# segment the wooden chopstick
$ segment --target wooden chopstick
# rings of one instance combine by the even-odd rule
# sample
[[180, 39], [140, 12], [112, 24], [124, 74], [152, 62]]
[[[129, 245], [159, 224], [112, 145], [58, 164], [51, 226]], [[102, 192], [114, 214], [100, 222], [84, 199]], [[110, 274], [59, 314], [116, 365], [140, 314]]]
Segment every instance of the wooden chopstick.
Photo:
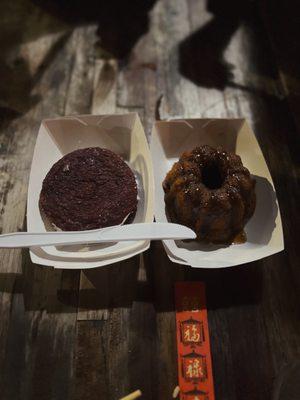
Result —
[[142, 394], [143, 393], [139, 390], [137, 390], [128, 395], [120, 399], [121, 400], [133, 400], [141, 396]]

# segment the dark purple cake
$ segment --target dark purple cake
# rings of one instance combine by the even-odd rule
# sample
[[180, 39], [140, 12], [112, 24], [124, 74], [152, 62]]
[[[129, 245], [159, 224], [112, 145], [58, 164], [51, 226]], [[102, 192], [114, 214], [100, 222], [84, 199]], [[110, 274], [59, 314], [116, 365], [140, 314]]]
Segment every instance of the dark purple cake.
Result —
[[54, 226], [65, 231], [88, 230], [121, 224], [127, 215], [134, 216], [137, 206], [137, 187], [134, 175], [132, 171], [120, 156], [109, 150], [97, 147], [77, 150], [66, 155], [54, 164], [44, 179], [39, 202], [41, 211]]

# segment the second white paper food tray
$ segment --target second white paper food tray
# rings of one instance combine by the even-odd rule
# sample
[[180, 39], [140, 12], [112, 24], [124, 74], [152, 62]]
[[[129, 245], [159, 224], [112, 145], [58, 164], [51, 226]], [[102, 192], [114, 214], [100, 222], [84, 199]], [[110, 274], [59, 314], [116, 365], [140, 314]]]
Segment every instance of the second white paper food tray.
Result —
[[62, 269], [84, 269], [100, 267], [108, 265], [122, 261], [135, 256], [143, 252], [149, 248], [149, 244], [144, 245], [146, 244], [142, 241], [141, 244], [135, 251], [123, 252], [122, 255], [109, 257], [111, 256], [100, 259], [91, 258], [87, 258], [83, 260], [78, 258], [68, 259], [61, 257], [50, 256], [46, 253], [40, 248], [35, 248], [31, 249], [31, 260], [36, 264], [47, 266], [51, 266], [55, 268]]
[[159, 121], [154, 125], [151, 138], [151, 152], [154, 169], [155, 189], [155, 217], [157, 222], [163, 222], [167, 221], [162, 183], [167, 173], [183, 152], [205, 144], [215, 147], [221, 146], [226, 150], [236, 152], [241, 158], [243, 163], [249, 170], [256, 180], [256, 189], [257, 203], [255, 213], [245, 228], [247, 239], [246, 243], [227, 246], [204, 245], [196, 241], [187, 242], [170, 240], [164, 242], [165, 249], [170, 259], [174, 262], [189, 265], [198, 268], [214, 268], [229, 267], [254, 261], [281, 251], [284, 247], [281, 217], [273, 182], [261, 150], [254, 134], [244, 119], [187, 119], [181, 120]]

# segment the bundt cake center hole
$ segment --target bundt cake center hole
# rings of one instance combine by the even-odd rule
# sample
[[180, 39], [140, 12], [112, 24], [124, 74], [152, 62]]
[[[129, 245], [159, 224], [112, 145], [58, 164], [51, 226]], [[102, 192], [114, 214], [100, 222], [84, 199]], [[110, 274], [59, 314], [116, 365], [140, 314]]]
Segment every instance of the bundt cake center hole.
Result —
[[203, 168], [202, 173], [202, 181], [205, 186], [210, 189], [217, 189], [222, 187], [224, 180], [223, 175], [219, 167], [216, 163], [212, 163], [212, 164], [207, 165]]

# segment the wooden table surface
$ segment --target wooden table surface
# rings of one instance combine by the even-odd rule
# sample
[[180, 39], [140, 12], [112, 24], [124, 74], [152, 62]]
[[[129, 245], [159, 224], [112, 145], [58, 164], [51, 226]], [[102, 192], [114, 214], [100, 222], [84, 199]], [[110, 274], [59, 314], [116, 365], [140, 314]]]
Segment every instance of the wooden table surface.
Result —
[[[74, 1], [70, 10], [67, 1], [2, 0], [0, 16], [0, 206], [0, 230], [5, 233], [25, 229], [28, 177], [38, 128], [42, 118], [73, 114], [138, 112], [148, 135], [155, 117], [246, 117], [256, 134], [273, 177], [282, 213], [286, 251], [260, 261], [239, 267], [217, 270], [198, 270], [171, 263], [158, 242], [145, 254], [107, 267], [86, 271], [56, 270], [31, 264], [27, 250], [0, 250], [0, 398], [4, 400], [24, 399], [55, 399], [116, 400], [138, 388], [142, 390], [144, 399], [170, 399], [177, 382], [177, 370], [173, 292], [175, 280], [197, 280], [206, 282], [216, 400], [238, 400], [299, 399], [300, 321], [299, 285], [300, 281], [299, 164], [300, 94], [300, 67], [295, 62], [300, 52], [295, 9], [285, 7], [283, 2], [255, 2], [186, 0]], [[294, 377], [293, 385], [286, 383]]]

